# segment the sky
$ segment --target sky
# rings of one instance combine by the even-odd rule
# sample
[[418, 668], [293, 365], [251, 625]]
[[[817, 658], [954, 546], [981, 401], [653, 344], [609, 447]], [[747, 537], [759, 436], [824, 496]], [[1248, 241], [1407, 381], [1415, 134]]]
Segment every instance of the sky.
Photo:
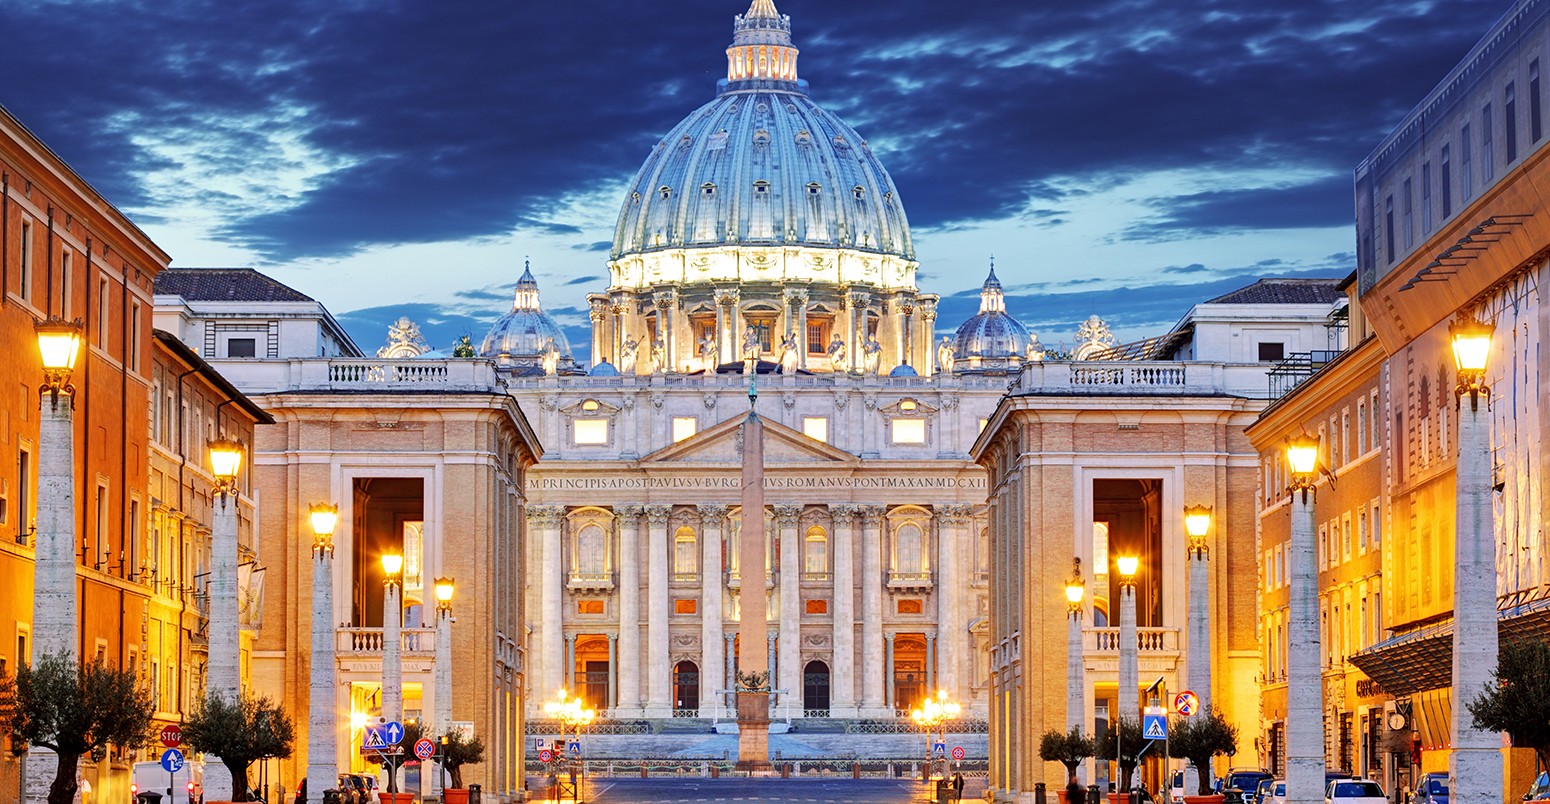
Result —
[[[606, 288], [606, 258], [625, 187], [655, 144], [682, 118], [713, 96], [742, 0], [510, 2], [474, 0], [0, 0], [0, 102], [173, 255], [173, 267], [252, 266], [325, 303], [369, 355], [385, 342], [388, 322], [407, 314], [437, 348], [469, 333], [476, 343], [511, 303], [511, 289], [529, 258], [547, 308], [566, 329], [579, 360], [587, 360], [586, 294]], [[938, 325], [945, 333], [973, 313], [992, 254], [1013, 314], [1050, 346], [1069, 343], [1087, 315], [1101, 315], [1123, 342], [1167, 331], [1193, 304], [1267, 276], [1343, 277], [1355, 268], [1351, 171], [1510, 6], [1505, 0], [886, 0], [775, 0], [791, 22], [810, 96], [861, 132], [893, 177], [912, 224], [922, 290], [942, 294]]]

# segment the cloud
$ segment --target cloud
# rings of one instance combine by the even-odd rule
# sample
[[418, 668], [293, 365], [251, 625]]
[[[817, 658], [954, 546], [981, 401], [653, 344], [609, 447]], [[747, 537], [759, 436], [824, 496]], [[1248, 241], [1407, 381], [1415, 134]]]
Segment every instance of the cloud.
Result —
[[565, 286], [587, 285], [602, 282], [603, 277], [599, 275], [586, 275], [573, 278], [563, 283]]
[[1351, 204], [1352, 186], [1348, 177], [1333, 176], [1313, 183], [1242, 189], [1221, 189], [1153, 199], [1147, 203], [1158, 212], [1127, 227], [1121, 236], [1125, 239], [1153, 242], [1218, 234], [1235, 230], [1322, 228], [1352, 225]]

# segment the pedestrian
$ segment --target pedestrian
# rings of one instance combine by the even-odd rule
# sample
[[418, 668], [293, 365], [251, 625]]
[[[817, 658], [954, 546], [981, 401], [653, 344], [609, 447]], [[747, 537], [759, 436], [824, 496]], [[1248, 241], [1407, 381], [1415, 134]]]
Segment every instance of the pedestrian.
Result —
[[307, 779], [303, 777], [296, 791], [296, 804], [306, 804], [307, 792]]
[[1086, 790], [1078, 780], [1076, 775], [1072, 774], [1069, 778], [1066, 789], [1068, 804], [1083, 804], [1086, 800]]
[[955, 771], [951, 783], [953, 791], [953, 796], [955, 801], [961, 801], [962, 797], [962, 792], [965, 784], [964, 779], [961, 773]]

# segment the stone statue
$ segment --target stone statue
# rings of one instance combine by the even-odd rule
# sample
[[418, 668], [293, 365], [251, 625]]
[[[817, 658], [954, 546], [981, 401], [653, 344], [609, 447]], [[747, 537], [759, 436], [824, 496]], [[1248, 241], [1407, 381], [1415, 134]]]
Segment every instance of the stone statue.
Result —
[[555, 343], [554, 338], [548, 338], [542, 351], [542, 368], [546, 376], [556, 376], [560, 357], [560, 353]]
[[741, 347], [742, 357], [744, 365], [743, 374], [748, 375], [755, 373], [762, 353], [762, 344], [755, 328], [751, 325], [745, 327]]
[[637, 355], [639, 348], [639, 341], [633, 336], [628, 336], [621, 345], [620, 355], [618, 367], [621, 373], [627, 375], [634, 374], [637, 360]]
[[717, 367], [717, 344], [713, 334], [707, 333], [699, 342], [698, 351], [705, 371], [709, 374], [715, 374]]
[[956, 346], [951, 337], [944, 335], [938, 345], [937, 350], [937, 359], [940, 372], [950, 376], [954, 371]]
[[799, 346], [793, 332], [788, 331], [781, 343], [779, 361], [781, 365], [783, 374], [790, 375], [795, 374], [798, 369], [799, 355]]
[[875, 334], [869, 334], [866, 341], [863, 345], [863, 361], [865, 373], [872, 375], [877, 375], [880, 365], [882, 346]]
[[475, 348], [471, 342], [471, 337], [466, 334], [459, 338], [452, 348], [452, 356], [455, 358], [473, 358], [477, 356]]
[[377, 357], [387, 359], [406, 359], [419, 357], [430, 351], [417, 325], [406, 317], [401, 317], [389, 326], [388, 344], [378, 350]]
[[1046, 351], [1039, 340], [1037, 334], [1032, 334], [1027, 347], [1027, 359], [1030, 361], [1043, 361], [1046, 355]]
[[1092, 315], [1078, 327], [1077, 337], [1080, 342], [1074, 352], [1073, 359], [1079, 361], [1095, 359], [1104, 354], [1114, 347], [1117, 341], [1110, 328], [1098, 315]]
[[663, 338], [659, 335], [655, 341], [651, 344], [651, 350], [652, 372], [658, 374], [664, 373], [669, 370], [667, 354], [665, 343]]
[[848, 348], [837, 333], [832, 339], [827, 349], [827, 353], [832, 371], [843, 372], [849, 370]]

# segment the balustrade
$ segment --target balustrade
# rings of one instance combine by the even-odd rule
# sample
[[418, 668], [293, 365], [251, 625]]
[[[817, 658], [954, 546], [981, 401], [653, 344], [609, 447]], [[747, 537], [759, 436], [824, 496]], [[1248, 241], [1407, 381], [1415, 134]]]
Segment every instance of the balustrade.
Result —
[[[380, 655], [383, 650], [383, 628], [372, 628], [346, 627], [337, 630], [337, 649], [339, 654], [370, 655]], [[404, 655], [416, 654], [433, 655], [435, 647], [435, 628], [406, 628], [401, 630], [401, 649]]]

